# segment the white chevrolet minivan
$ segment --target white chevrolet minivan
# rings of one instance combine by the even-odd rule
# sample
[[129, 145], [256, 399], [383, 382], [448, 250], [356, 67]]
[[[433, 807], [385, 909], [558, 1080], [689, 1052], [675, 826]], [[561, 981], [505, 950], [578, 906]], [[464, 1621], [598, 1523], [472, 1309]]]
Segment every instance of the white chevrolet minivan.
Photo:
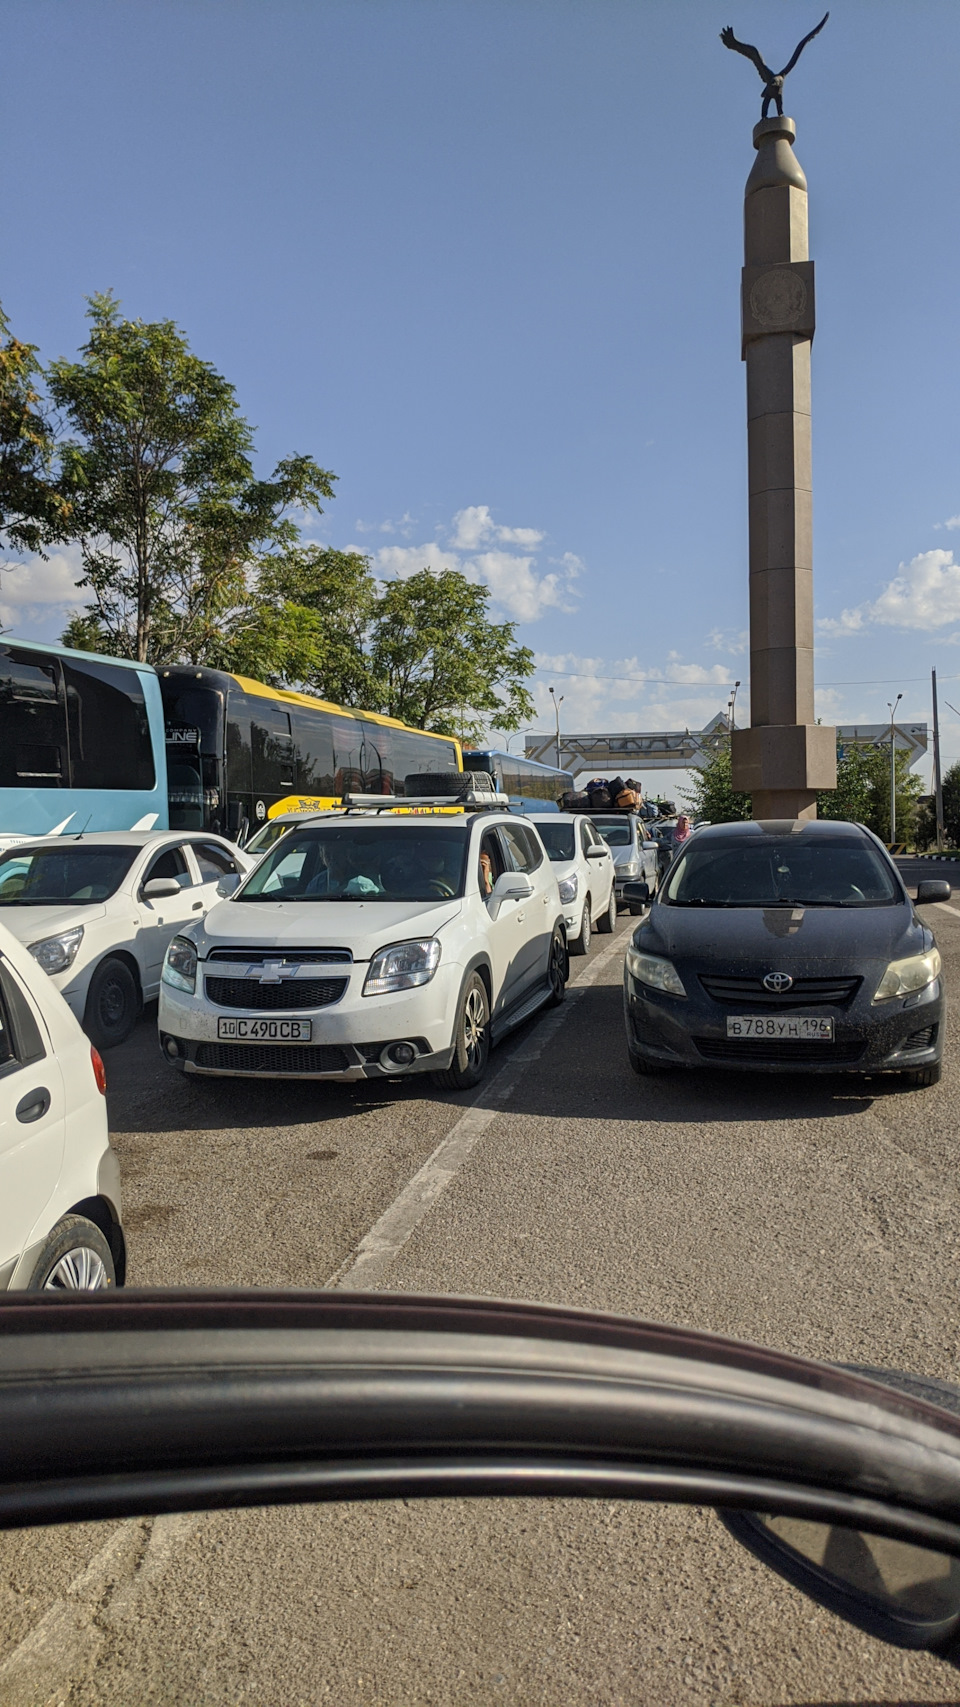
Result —
[[389, 810], [335, 814], [291, 829], [268, 851], [235, 892], [174, 938], [164, 961], [159, 1008], [160, 1045], [169, 1062], [187, 1073], [350, 1080], [427, 1071], [447, 1089], [477, 1085], [485, 1072], [491, 1044], [542, 1006], [562, 1002], [569, 972], [565, 920], [554, 869], [534, 826], [500, 808], [433, 816]]

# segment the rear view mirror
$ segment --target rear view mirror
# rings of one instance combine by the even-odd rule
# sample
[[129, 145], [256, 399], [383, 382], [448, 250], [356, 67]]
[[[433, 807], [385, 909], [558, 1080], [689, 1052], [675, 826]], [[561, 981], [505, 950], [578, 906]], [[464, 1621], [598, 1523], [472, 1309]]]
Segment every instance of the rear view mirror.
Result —
[[609, 850], [605, 847], [599, 847], [595, 845], [589, 848], [587, 855], [588, 859], [598, 860], [607, 857]]
[[952, 1651], [960, 1626], [960, 1560], [946, 1553], [889, 1536], [792, 1515], [724, 1511], [718, 1514], [730, 1533], [765, 1564], [821, 1605], [872, 1636], [901, 1647], [931, 1649], [956, 1662]]
[[491, 914], [494, 919], [498, 917], [501, 905], [506, 901], [510, 900], [518, 902], [529, 898], [533, 893], [533, 885], [525, 874], [518, 872], [504, 872], [497, 878], [492, 891], [488, 898]]
[[624, 884], [623, 889], [623, 897], [626, 902], [636, 904], [647, 904], [650, 900], [649, 885], [643, 881], [631, 881]]
[[944, 880], [926, 880], [919, 883], [917, 894], [917, 904], [929, 904], [948, 901], [952, 892], [950, 883]]
[[172, 897], [180, 894], [181, 886], [175, 878], [153, 878], [143, 886], [142, 894], [145, 899], [156, 900]]
[[241, 881], [240, 873], [225, 873], [218, 881], [216, 891], [218, 898], [228, 898], [235, 892]]

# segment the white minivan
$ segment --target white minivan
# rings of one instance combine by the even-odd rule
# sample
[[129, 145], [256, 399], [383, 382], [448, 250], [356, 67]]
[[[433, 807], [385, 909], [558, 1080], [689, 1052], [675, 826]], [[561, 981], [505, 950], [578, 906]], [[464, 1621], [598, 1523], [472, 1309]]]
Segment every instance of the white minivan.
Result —
[[0, 1290], [88, 1290], [123, 1284], [126, 1264], [118, 1161], [108, 1136], [103, 1063], [63, 999], [29, 951], [0, 924]]

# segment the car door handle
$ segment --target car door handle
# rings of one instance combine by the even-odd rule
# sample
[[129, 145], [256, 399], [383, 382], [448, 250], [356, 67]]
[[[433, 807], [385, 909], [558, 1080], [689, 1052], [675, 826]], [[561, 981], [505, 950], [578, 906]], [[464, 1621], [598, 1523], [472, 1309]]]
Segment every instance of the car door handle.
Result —
[[17, 1119], [23, 1123], [29, 1123], [39, 1119], [50, 1109], [51, 1097], [49, 1090], [44, 1087], [39, 1087], [26, 1094], [17, 1105], [15, 1111]]
[[203, 900], [193, 903], [192, 910], [202, 910], [204, 905]]

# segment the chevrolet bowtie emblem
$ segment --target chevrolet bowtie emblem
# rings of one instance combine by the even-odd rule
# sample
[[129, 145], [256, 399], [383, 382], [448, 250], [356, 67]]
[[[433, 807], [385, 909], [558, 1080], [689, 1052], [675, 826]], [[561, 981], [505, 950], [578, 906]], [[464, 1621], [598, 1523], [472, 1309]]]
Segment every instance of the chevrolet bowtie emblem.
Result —
[[265, 984], [279, 984], [283, 978], [294, 976], [296, 972], [296, 966], [288, 965], [283, 961], [278, 959], [264, 962], [260, 974], [260, 983]]

